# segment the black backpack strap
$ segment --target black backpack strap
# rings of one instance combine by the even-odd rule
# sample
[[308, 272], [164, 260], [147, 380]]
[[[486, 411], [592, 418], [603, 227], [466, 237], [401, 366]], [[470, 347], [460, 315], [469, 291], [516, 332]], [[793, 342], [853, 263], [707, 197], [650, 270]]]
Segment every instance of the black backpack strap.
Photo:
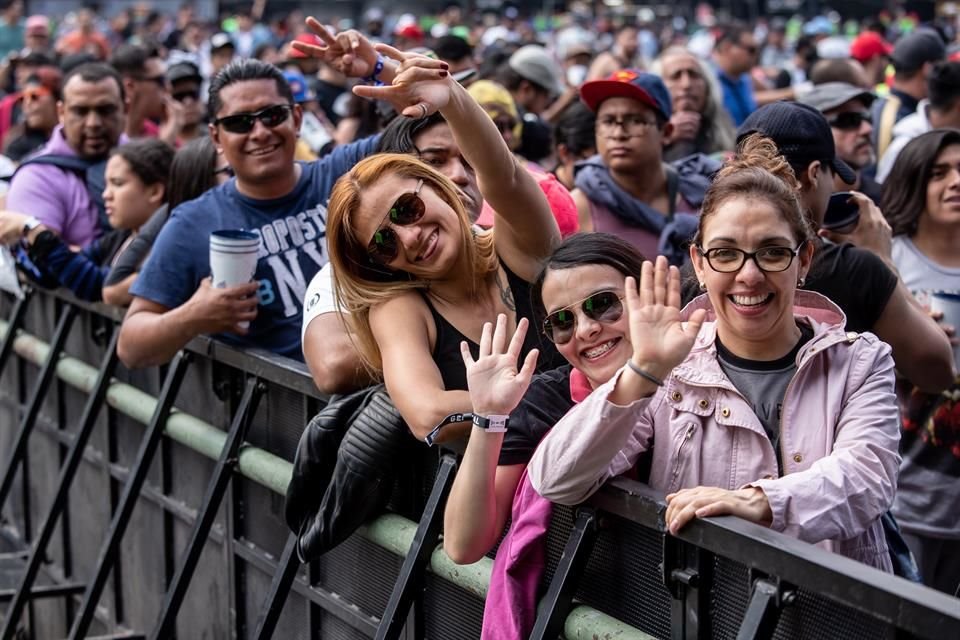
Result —
[[44, 154], [31, 157], [21, 162], [18, 168], [18, 171], [24, 167], [33, 164], [53, 165], [65, 170], [71, 171], [77, 174], [82, 178], [85, 178], [87, 170], [93, 163], [76, 156], [71, 156], [59, 154]]
[[103, 192], [105, 188], [105, 170], [107, 159], [96, 161], [91, 161], [75, 156], [60, 154], [44, 154], [31, 157], [23, 161], [19, 166], [17, 171], [26, 166], [33, 164], [52, 165], [75, 174], [84, 182], [91, 200], [97, 208], [98, 216], [98, 225], [101, 230], [106, 231], [112, 228], [107, 217], [103, 197]]
[[667, 220], [669, 221], [673, 219], [676, 210], [677, 198], [679, 190], [679, 174], [673, 167], [668, 164], [663, 164], [667, 180], [667, 187], [668, 203]]

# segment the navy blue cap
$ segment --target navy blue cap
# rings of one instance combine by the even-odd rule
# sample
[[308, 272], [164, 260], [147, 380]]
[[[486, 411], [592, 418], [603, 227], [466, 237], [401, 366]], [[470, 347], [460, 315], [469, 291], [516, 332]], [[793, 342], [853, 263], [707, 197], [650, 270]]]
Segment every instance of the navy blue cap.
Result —
[[856, 174], [844, 161], [837, 157], [832, 132], [826, 119], [819, 110], [809, 105], [785, 101], [768, 104], [754, 111], [741, 125], [737, 132], [737, 142], [738, 146], [748, 136], [754, 133], [758, 133], [772, 140], [791, 165], [798, 166], [805, 166], [816, 160], [829, 164], [846, 184], [856, 183]]
[[634, 69], [627, 69], [614, 72], [608, 79], [585, 82], [580, 89], [581, 100], [595, 113], [603, 101], [612, 97], [625, 97], [637, 100], [656, 110], [666, 122], [672, 116], [672, 104], [670, 95], [665, 85], [659, 76]]

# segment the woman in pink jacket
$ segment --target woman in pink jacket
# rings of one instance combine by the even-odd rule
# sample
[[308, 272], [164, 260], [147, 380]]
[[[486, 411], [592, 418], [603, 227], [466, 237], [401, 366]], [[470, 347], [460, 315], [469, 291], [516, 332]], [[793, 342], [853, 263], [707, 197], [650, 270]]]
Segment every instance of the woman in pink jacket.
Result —
[[[733, 514], [888, 571], [892, 568], [879, 518], [892, 504], [897, 477], [899, 428], [890, 348], [871, 334], [845, 333], [843, 315], [835, 305], [817, 294], [796, 290], [807, 273], [814, 250], [811, 233], [797, 200], [794, 174], [769, 140], [754, 137], [720, 173], [707, 195], [691, 257], [705, 293], [680, 313], [679, 273], [662, 258], [644, 264], [639, 286], [629, 277], [625, 288], [633, 353], [626, 367], [567, 414], [542, 442], [527, 469], [532, 483], [545, 498], [572, 505], [590, 496], [609, 478], [632, 468], [640, 453], [654, 445], [649, 485], [667, 492], [666, 524], [673, 534], [695, 517]], [[484, 406], [485, 411], [500, 411], [502, 407]]]

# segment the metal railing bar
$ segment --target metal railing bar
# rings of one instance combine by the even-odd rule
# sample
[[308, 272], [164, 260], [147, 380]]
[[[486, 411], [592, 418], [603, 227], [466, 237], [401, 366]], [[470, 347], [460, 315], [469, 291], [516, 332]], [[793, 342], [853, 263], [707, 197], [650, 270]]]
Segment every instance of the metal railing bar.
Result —
[[33, 584], [46, 553], [47, 546], [54, 532], [58, 520], [65, 509], [71, 485], [83, 455], [87, 443], [97, 423], [97, 418], [103, 405], [108, 387], [118, 361], [116, 346], [120, 332], [114, 329], [105, 355], [98, 372], [98, 378], [83, 410], [80, 425], [76, 432], [75, 439], [61, 467], [56, 492], [40, 529], [32, 545], [31, 555], [25, 568], [15, 595], [7, 609], [6, 616], [0, 635], [3, 640], [11, 640], [17, 631], [21, 616], [29, 598]]
[[[278, 355], [264, 349], [242, 349], [202, 335], [193, 339], [186, 345], [185, 350], [222, 362], [266, 381], [276, 383], [324, 401], [328, 398], [317, 389], [304, 363]], [[79, 299], [69, 289], [62, 288], [54, 290], [41, 290], [44, 294], [62, 301], [81, 310], [108, 318], [118, 324], [122, 322], [125, 315], [124, 309], [98, 302], [91, 302]]]
[[[44, 598], [55, 598], [76, 595], [82, 593], [85, 587], [84, 583], [72, 582], [60, 584], [39, 586], [32, 587], [29, 598], [30, 600]], [[11, 601], [17, 592], [15, 589], [0, 590], [0, 602]]]
[[773, 575], [797, 587], [806, 589], [818, 595], [853, 608], [908, 632], [931, 638], [940, 638], [948, 629], [955, 629], [960, 615], [960, 607], [956, 598], [893, 575], [879, 571], [859, 562], [732, 516], [724, 516], [693, 521], [678, 534], [679, 538], [705, 550]]
[[433, 486], [410, 546], [388, 602], [376, 635], [376, 640], [393, 640], [399, 637], [406, 623], [410, 607], [418, 593], [422, 590], [425, 573], [433, 552], [437, 546], [442, 527], [444, 507], [452, 485], [457, 466], [454, 456], [447, 454], [442, 454]]
[[270, 640], [278, 622], [289, 592], [298, 570], [301, 564], [296, 550], [298, 539], [296, 535], [291, 533], [288, 537], [285, 547], [277, 566], [273, 572], [273, 577], [267, 597], [259, 613], [256, 627], [253, 637], [257, 640]]
[[124, 485], [124, 489], [99, 552], [94, 574], [88, 585], [79, 610], [69, 635], [70, 640], [75, 640], [86, 635], [93, 620], [96, 607], [118, 554], [119, 546], [130, 520], [144, 484], [151, 464], [160, 442], [164, 426], [189, 365], [190, 356], [180, 353], [175, 357], [169, 369], [153, 415], [142, 440], [132, 468]]
[[544, 596], [539, 603], [538, 612], [530, 638], [537, 640], [554, 639], [559, 637], [577, 589], [577, 585], [590, 557], [596, 537], [596, 515], [592, 508], [582, 508], [577, 511], [574, 523], [552, 579]]
[[[25, 411], [22, 417], [12, 446], [12, 450], [4, 469], [2, 481], [0, 481], [0, 511], [4, 507], [14, 482], [19, 465], [25, 455], [28, 440], [50, 385], [56, 373], [57, 363], [73, 322], [77, 314], [77, 310], [69, 306], [61, 313], [51, 344], [44, 357], [38, 359], [43, 366], [35, 383]], [[13, 342], [15, 349], [17, 340]]]
[[258, 378], [249, 377], [243, 395], [205, 493], [197, 522], [191, 534], [190, 540], [170, 587], [167, 591], [156, 627], [149, 637], [164, 640], [174, 637], [174, 629], [178, 612], [188, 588], [207, 539], [207, 535], [216, 517], [237, 462], [237, 454], [247, 429], [254, 415], [265, 386]]
[[2, 375], [9, 357], [13, 350], [13, 340], [23, 321], [28, 305], [33, 293], [33, 289], [29, 286], [24, 292], [24, 296], [17, 299], [11, 312], [7, 322], [10, 329], [7, 333], [0, 348], [0, 375]]

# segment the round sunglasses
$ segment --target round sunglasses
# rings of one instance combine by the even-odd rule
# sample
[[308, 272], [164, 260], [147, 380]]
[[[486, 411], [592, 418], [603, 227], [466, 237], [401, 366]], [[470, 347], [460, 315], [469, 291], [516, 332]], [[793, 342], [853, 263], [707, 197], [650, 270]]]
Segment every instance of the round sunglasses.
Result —
[[419, 194], [424, 182], [421, 178], [413, 192], [403, 194], [397, 198], [384, 217], [367, 246], [368, 254], [373, 261], [381, 265], [386, 265], [393, 261], [399, 254], [400, 240], [391, 225], [407, 226], [413, 224], [421, 219], [425, 212], [425, 205]]
[[543, 326], [544, 335], [555, 344], [562, 345], [570, 341], [575, 333], [577, 323], [576, 319], [577, 315], [572, 309], [579, 305], [585, 316], [597, 322], [608, 324], [618, 321], [623, 316], [623, 308], [621, 295], [614, 291], [602, 291], [590, 295], [579, 302], [549, 314], [544, 321]]

